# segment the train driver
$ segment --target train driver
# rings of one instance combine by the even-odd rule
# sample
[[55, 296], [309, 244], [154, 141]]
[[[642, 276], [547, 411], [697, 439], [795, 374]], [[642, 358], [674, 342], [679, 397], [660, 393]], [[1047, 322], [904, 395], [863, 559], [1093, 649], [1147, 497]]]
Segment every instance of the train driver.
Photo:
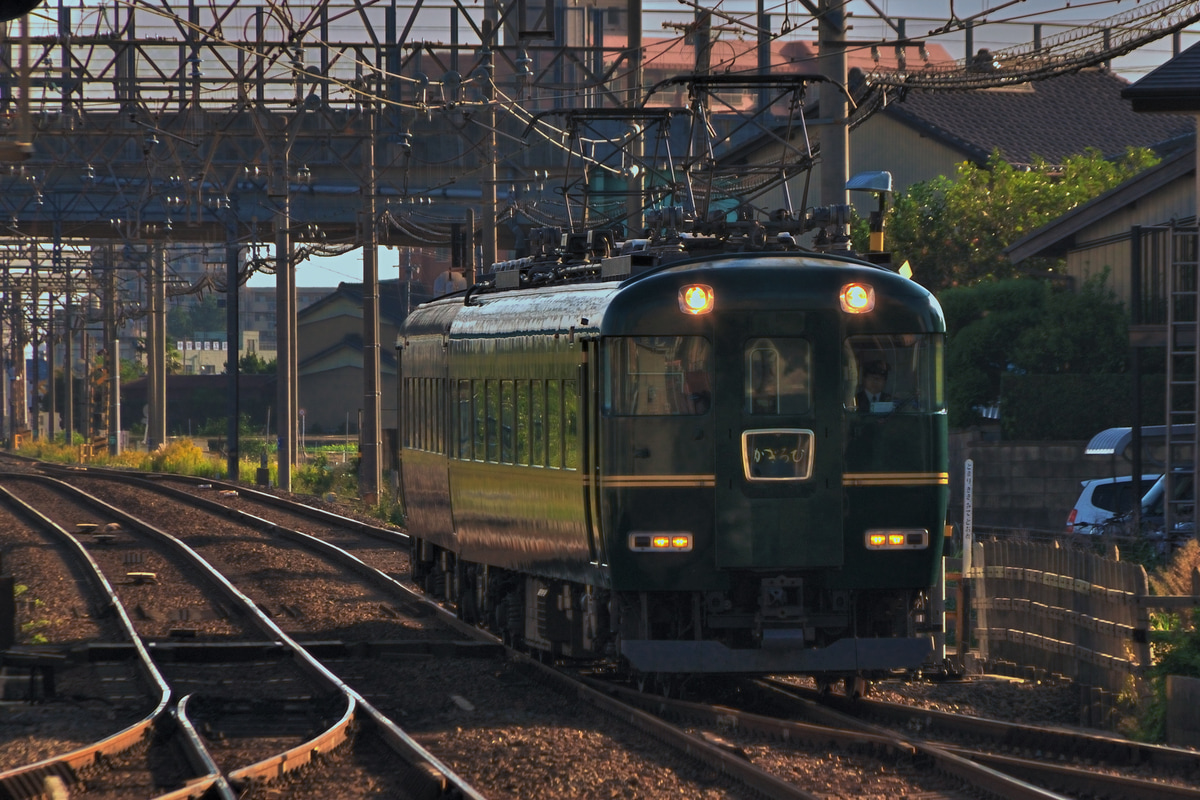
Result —
[[874, 403], [891, 402], [891, 395], [885, 391], [889, 372], [889, 365], [883, 358], [867, 362], [863, 367], [863, 373], [860, 387], [855, 396], [856, 407], [859, 412], [870, 412]]

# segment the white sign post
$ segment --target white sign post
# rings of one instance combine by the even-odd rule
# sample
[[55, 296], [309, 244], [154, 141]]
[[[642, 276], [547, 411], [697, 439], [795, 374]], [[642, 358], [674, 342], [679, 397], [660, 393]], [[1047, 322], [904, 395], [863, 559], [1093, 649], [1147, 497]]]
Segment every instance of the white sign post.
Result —
[[971, 553], [973, 541], [973, 462], [970, 458], [965, 461], [964, 476], [964, 505], [962, 547], [963, 545], [962, 570], [962, 575], [965, 580], [971, 567]]

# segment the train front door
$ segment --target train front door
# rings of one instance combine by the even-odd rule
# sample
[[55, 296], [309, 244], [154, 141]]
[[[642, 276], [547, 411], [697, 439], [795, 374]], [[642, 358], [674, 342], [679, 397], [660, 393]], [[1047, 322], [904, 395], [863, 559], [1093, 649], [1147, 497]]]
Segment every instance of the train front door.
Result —
[[839, 319], [819, 312], [760, 311], [721, 315], [714, 334], [717, 391], [715, 504], [718, 568], [820, 568], [841, 566], [843, 559], [841, 380]]

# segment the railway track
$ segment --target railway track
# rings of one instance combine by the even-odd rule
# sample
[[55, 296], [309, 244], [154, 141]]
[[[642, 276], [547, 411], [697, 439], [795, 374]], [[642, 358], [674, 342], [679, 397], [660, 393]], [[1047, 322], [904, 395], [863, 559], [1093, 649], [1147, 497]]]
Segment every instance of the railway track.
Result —
[[1167, 800], [1200, 797], [1200, 752], [1064, 728], [1022, 724], [919, 708], [901, 704], [813, 691], [784, 681], [765, 681], [763, 702], [775, 707], [785, 705], [796, 713], [837, 725], [863, 724], [868, 729], [881, 727], [936, 746], [1040, 784], [1057, 787], [1072, 794]]
[[[37, 796], [36, 774], [58, 769], [53, 777], [72, 788], [83, 787], [90, 793], [129, 796], [132, 772], [140, 774], [135, 795], [170, 797], [232, 797], [259, 782], [291, 772], [340, 747], [352, 736], [373, 736], [404, 757], [376, 763], [385, 769], [381, 780], [406, 787], [403, 797], [438, 796], [473, 797], [479, 794], [342, 682], [270, 619], [269, 615], [182, 541], [144, 520], [59, 481], [26, 474], [9, 476], [4, 498], [28, 518], [76, 542], [81, 552], [101, 551], [112, 575], [126, 570], [112, 601], [119, 607], [140, 609], [137, 622], [156, 636], [145, 652], [170, 639], [176, 645], [162, 651], [171, 666], [158, 672], [165, 675], [160, 702], [153, 718], [115, 744], [99, 742], [49, 764], [19, 767], [0, 774], [0, 782], [14, 797]], [[138, 749], [127, 744], [163, 740], [163, 715], [171, 707], [175, 728], [199, 750], [180, 755], [148, 752], [137, 762]], [[102, 519], [82, 524], [91, 540], [88, 549], [52, 517], [78, 519], [87, 512]], [[202, 691], [170, 707], [170, 683], [198, 686]], [[164, 784], [163, 765], [173, 757], [201, 771], [199, 781], [182, 765], [165, 771], [176, 778]], [[190, 651], [204, 660], [178, 668], [188, 651], [178, 640], [208, 639]], [[352, 785], [379, 785], [382, 776], [354, 774]], [[262, 642], [280, 643], [273, 660], [261, 661]], [[231, 658], [238, 646], [260, 660], [252, 665]], [[30, 503], [20, 503], [17, 492], [52, 512], [40, 515]], [[60, 767], [78, 763], [94, 765], [92, 773]], [[130, 572], [130, 553], [140, 554]], [[189, 627], [170, 627], [185, 619]]]
[[[184, 525], [189, 546], [221, 566], [219, 570], [280, 633], [236, 641], [180, 626], [157, 631], [147, 648], [181, 696], [187, 695], [185, 719], [209, 753], [216, 774], [245, 793], [268, 783], [289, 797], [327, 797], [331, 786], [374, 786], [357, 797], [399, 792], [409, 779], [378, 766], [395, 761], [392, 738], [400, 737], [401, 751], [428, 751], [438, 767], [412, 767], [431, 779], [432, 791], [489, 797], [770, 797], [807, 798], [879, 793], [937, 798], [1082, 796], [1043, 788], [1062, 785], [1035, 775], [1026, 780], [1005, 775], [1018, 768], [998, 760], [979, 767], [981, 757], [954, 743], [920, 741], [907, 721], [890, 730], [863, 731], [864, 721], [829, 717], [805, 733], [796, 720], [762, 723], [775, 733], [757, 733], [746, 712], [711, 706], [705, 711], [667, 711], [671, 701], [601, 685], [592, 687], [502, 648], [499, 643], [458, 622], [447, 611], [408, 593], [406, 544], [404, 534], [302, 506], [244, 486], [180, 478], [47, 469], [137, 512], [142, 522], [181, 523], [185, 502], [204, 508], [203, 523]], [[317, 721], [337, 715], [338, 705], [319, 692], [309, 692], [315, 713], [298, 711], [303, 690], [284, 691], [274, 705], [229, 690], [211, 700], [214, 670], [195, 662], [222, 650], [236, 682], [255, 685], [254, 672], [277, 674], [299, 649], [349, 690], [355, 704], [340, 745], [309, 746]], [[310, 588], [334, 566], [343, 594], [292, 595], [286, 587], [299, 574]], [[278, 551], [294, 576], [286, 581], [261, 553]], [[238, 770], [250, 761], [262, 767], [252, 775]], [[117, 549], [116, 538], [91, 550]], [[350, 611], [374, 609], [365, 621]], [[363, 719], [363, 708], [372, 708], [374, 722]], [[778, 685], [760, 691], [791, 691]], [[462, 783], [447, 784], [447, 773]]]

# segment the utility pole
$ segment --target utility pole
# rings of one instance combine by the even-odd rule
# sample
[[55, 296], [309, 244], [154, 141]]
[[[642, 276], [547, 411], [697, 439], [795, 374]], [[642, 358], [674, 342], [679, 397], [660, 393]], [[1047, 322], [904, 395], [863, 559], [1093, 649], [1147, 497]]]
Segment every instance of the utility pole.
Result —
[[290, 472], [294, 460], [295, 442], [293, 423], [293, 381], [294, 377], [292, 353], [295, 318], [294, 298], [295, 274], [291, 259], [289, 168], [288, 148], [285, 144], [270, 176], [279, 206], [275, 221], [276, 293], [276, 370], [277, 392], [276, 396], [277, 416], [277, 486], [284, 491], [291, 491]]
[[110, 246], [106, 277], [105, 313], [104, 317], [106, 358], [108, 370], [108, 447], [110, 455], [118, 455], [121, 451], [120, 360], [117, 311], [117, 274], [114, 248]]
[[[63, 361], [64, 383], [64, 421], [65, 441], [68, 447], [72, 445], [75, 428], [74, 405], [74, 355], [73, 346], [75, 311], [73, 294], [74, 290], [72, 277], [73, 267], [67, 266], [65, 274], [64, 325], [64, 357]], [[54, 239], [54, 256], [56, 268], [61, 266], [62, 258], [61, 222], [56, 219]]]
[[820, 205], [845, 204], [847, 200], [846, 184], [849, 174], [849, 150], [846, 99], [844, 93], [847, 77], [845, 46], [846, 27], [845, 22], [846, 0], [820, 0], [818, 22], [819, 71], [830, 81], [821, 85], [819, 91], [819, 113], [823, 123], [820, 134]]
[[226, 438], [227, 476], [230, 481], [238, 481], [240, 468], [239, 427], [239, 364], [238, 357], [240, 341], [239, 324], [239, 260], [240, 248], [237, 241], [237, 198], [233, 195], [226, 210], [226, 306], [227, 356], [226, 360], [227, 378], [227, 434]]
[[376, 505], [382, 476], [380, 457], [381, 400], [380, 383], [381, 358], [380, 353], [378, 252], [378, 229], [376, 204], [377, 180], [375, 155], [378, 119], [378, 108], [373, 102], [364, 105], [367, 127], [367, 140], [364, 151], [366, 177], [361, 218], [363, 245], [363, 357], [364, 387], [363, 419], [359, 429], [361, 445], [359, 485], [361, 498], [367, 505]]
[[483, 255], [481, 267], [486, 272], [498, 259], [497, 224], [497, 185], [498, 179], [497, 126], [495, 106], [494, 62], [492, 53], [497, 45], [496, 28], [499, 18], [496, 0], [485, 0], [485, 17], [482, 23], [482, 45], [486, 53], [483, 59], [482, 69], [486, 70], [488, 78], [483, 88], [486, 107], [485, 119], [486, 129], [483, 156], [487, 161], [486, 177], [483, 184], [482, 200], [484, 208], [483, 219]]

